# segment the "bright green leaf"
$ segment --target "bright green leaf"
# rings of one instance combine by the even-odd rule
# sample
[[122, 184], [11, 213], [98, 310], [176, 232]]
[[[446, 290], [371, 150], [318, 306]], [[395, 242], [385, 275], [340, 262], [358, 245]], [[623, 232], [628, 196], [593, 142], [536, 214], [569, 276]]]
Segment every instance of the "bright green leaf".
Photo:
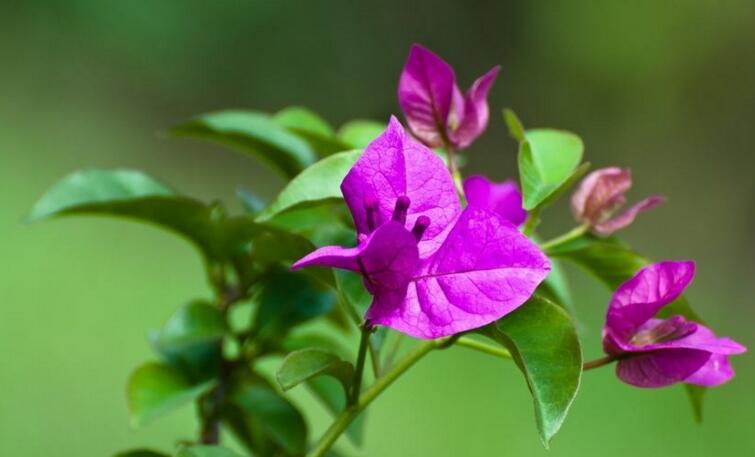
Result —
[[583, 152], [583, 145], [581, 139], [576, 135], [570, 132], [548, 129], [535, 129], [526, 131], [525, 140], [520, 143], [519, 156], [519, 168], [524, 208], [528, 210], [536, 208], [563, 185], [574, 173], [581, 160]]
[[344, 394], [348, 393], [354, 373], [354, 368], [352, 364], [343, 360], [332, 352], [317, 348], [307, 348], [290, 353], [284, 359], [276, 374], [276, 378], [279, 384], [284, 391], [288, 390], [305, 381], [323, 375], [331, 376], [340, 381], [344, 389]]
[[265, 221], [283, 212], [297, 207], [341, 199], [340, 183], [361, 154], [361, 150], [353, 150], [335, 154], [320, 161], [309, 167], [291, 180], [269, 207], [257, 217], [257, 221]]
[[191, 402], [210, 389], [215, 382], [210, 381], [195, 385], [192, 385], [185, 375], [171, 366], [158, 363], [147, 363], [137, 368], [130, 377], [127, 390], [128, 404], [133, 426], [140, 426], [184, 404]]
[[231, 450], [221, 446], [199, 445], [195, 445], [193, 446], [183, 446], [177, 451], [176, 457], [241, 457], [241, 455]]
[[525, 131], [524, 127], [522, 123], [516, 114], [510, 109], [507, 108], [503, 110], [503, 116], [504, 120], [508, 127], [510, 135], [515, 139], [520, 142], [525, 139]]
[[322, 157], [335, 153], [353, 148], [337, 138], [334, 130], [328, 123], [315, 113], [303, 107], [289, 107], [277, 113], [273, 118], [276, 123], [299, 136], [303, 139]]
[[582, 370], [582, 356], [580, 342], [571, 319], [561, 307], [543, 297], [533, 296], [530, 300], [513, 312], [498, 321], [483, 328], [480, 332], [506, 347], [511, 353], [526, 379], [534, 401], [536, 420], [542, 441], [547, 448], [551, 439], [560, 428], [576, 395], [580, 383]]
[[265, 114], [251, 111], [229, 110], [200, 115], [171, 129], [170, 133], [175, 136], [199, 138], [215, 142], [256, 157], [286, 177], [292, 177], [316, 161], [316, 155], [308, 143], [278, 124]]
[[366, 148], [368, 144], [378, 137], [386, 129], [386, 124], [368, 120], [353, 120], [341, 126], [337, 135], [340, 140], [350, 146], [351, 148], [362, 149]]

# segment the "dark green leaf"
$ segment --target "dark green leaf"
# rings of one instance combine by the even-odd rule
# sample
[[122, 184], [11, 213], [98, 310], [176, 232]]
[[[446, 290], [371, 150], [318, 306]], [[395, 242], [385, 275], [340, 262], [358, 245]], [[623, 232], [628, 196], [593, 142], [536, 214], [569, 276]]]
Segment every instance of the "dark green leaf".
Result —
[[280, 213], [298, 207], [337, 200], [341, 198], [340, 183], [361, 154], [361, 150], [353, 150], [338, 153], [319, 161], [305, 170], [290, 181], [268, 208], [257, 217], [257, 221], [265, 221]]
[[168, 365], [157, 363], [148, 363], [141, 366], [134, 371], [129, 379], [127, 391], [129, 409], [133, 426], [140, 426], [180, 406], [196, 399], [212, 387], [213, 381], [192, 385], [189, 379], [178, 370]]
[[200, 138], [221, 144], [258, 158], [286, 177], [292, 177], [314, 162], [317, 156], [308, 143], [275, 122], [266, 114], [250, 111], [229, 110], [201, 115], [171, 129], [170, 133], [176, 136]]
[[193, 243], [207, 256], [214, 259], [226, 259], [235, 253], [239, 247], [256, 236], [276, 229], [257, 223], [247, 217], [226, 217], [222, 208], [177, 195], [165, 185], [141, 172], [130, 170], [90, 170], [76, 172], [66, 177], [50, 189], [36, 204], [29, 215], [31, 221], [60, 216], [79, 214], [104, 215], [129, 218], [159, 226], [179, 234]]
[[520, 179], [523, 196], [523, 205], [525, 209], [531, 210], [537, 207], [547, 199], [553, 193], [560, 189], [574, 173], [581, 160], [583, 152], [583, 145], [581, 139], [576, 135], [570, 132], [548, 129], [536, 129], [526, 131], [525, 141], [520, 142], [519, 157], [519, 165]]
[[559, 306], [545, 298], [533, 296], [530, 300], [515, 311], [496, 322], [483, 328], [480, 332], [506, 347], [510, 351], [519, 367], [524, 374], [533, 397], [537, 424], [542, 441], [547, 448], [551, 439], [560, 428], [575, 397], [580, 383], [582, 368], [582, 356], [580, 344], [576, 331], [568, 314]]
[[227, 324], [220, 310], [207, 302], [195, 301], [179, 308], [168, 320], [162, 330], [153, 334], [151, 339], [153, 347], [165, 361], [184, 372], [189, 378], [195, 381], [205, 380], [217, 373], [221, 360], [221, 348], [220, 344], [228, 329]]
[[340, 381], [346, 394], [348, 393], [354, 374], [354, 368], [352, 364], [343, 360], [335, 354], [327, 350], [316, 348], [307, 348], [290, 353], [284, 359], [276, 374], [276, 378], [281, 388], [286, 391], [307, 380], [324, 375], [331, 376]]
[[[341, 384], [332, 378], [326, 377], [311, 378], [306, 384], [308, 388], [316, 398], [318, 398], [326, 408], [336, 417], [345, 409], [345, 398]], [[364, 430], [367, 413], [367, 411], [363, 411], [350, 425], [346, 430], [346, 434], [353, 443], [358, 446], [362, 444], [364, 436]]]
[[386, 124], [368, 120], [353, 120], [340, 127], [338, 134], [338, 138], [343, 142], [352, 148], [361, 149], [366, 148], [368, 144], [378, 137], [386, 129]]
[[245, 384], [236, 388], [232, 395], [231, 400], [234, 406], [243, 414], [244, 426], [252, 430], [259, 430], [289, 453], [296, 455], [303, 454], [306, 449], [307, 437], [307, 429], [304, 419], [301, 414], [292, 404], [273, 389], [261, 382]]
[[192, 446], [183, 446], [177, 451], [176, 457], [242, 457], [237, 453], [236, 452], [221, 446], [199, 445]]
[[337, 138], [334, 130], [328, 123], [315, 113], [303, 107], [289, 107], [277, 113], [273, 118], [276, 123], [294, 133], [303, 139], [322, 157], [335, 153], [353, 148]]
[[164, 453], [154, 451], [147, 449], [137, 449], [135, 450], [126, 451], [115, 454], [113, 457], [169, 457], [169, 455]]

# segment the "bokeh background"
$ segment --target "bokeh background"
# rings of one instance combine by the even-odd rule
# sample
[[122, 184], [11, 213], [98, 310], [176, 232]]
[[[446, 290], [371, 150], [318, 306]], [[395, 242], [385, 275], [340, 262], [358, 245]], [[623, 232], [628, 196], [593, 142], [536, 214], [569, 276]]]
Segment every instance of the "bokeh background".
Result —
[[[196, 429], [190, 406], [146, 429], [132, 430], [128, 424], [124, 388], [131, 367], [151, 357], [145, 336], [148, 329], [159, 327], [179, 303], [209, 294], [198, 258], [188, 244], [148, 226], [103, 219], [66, 219], [28, 227], [21, 222], [34, 201], [56, 180], [75, 169], [94, 167], [138, 167], [199, 198], [232, 200], [236, 188], [243, 185], [270, 199], [283, 183], [256, 162], [218, 147], [164, 137], [162, 130], [194, 114], [233, 106], [273, 111], [296, 103], [316, 110], [335, 125], [357, 116], [384, 120], [397, 111], [396, 82], [411, 42], [428, 45], [452, 63], [464, 85], [496, 63], [503, 71], [491, 94], [492, 121], [487, 133], [470, 151], [467, 172], [484, 171], [498, 180], [515, 174], [515, 148], [498, 113], [503, 106], [513, 107], [527, 125], [572, 129], [584, 138], [588, 159], [596, 166], [631, 166], [635, 176], [634, 199], [656, 192], [670, 197], [664, 208], [642, 216], [624, 235], [635, 247], [655, 258], [691, 258], [698, 261], [698, 275], [688, 294], [695, 308], [719, 331], [754, 347], [755, 127], [755, 6], [752, 1], [522, 2], [420, 1], [204, 1], [3, 0], [0, 4], [0, 351], [0, 456], [102, 456], [140, 444], [170, 451], [175, 439], [191, 437]], [[610, 368], [587, 373], [572, 412], [547, 455], [536, 436], [529, 393], [514, 365], [456, 348], [428, 357], [372, 407], [364, 456], [634, 456], [641, 454], [673, 456], [755, 456], [755, 368], [751, 354], [736, 358], [737, 380], [708, 394], [704, 425], [695, 425], [682, 389], [640, 390], [618, 383]], [[609, 293], [578, 271], [571, 271], [579, 315], [586, 329], [585, 352], [588, 359], [600, 354], [598, 334]], [[546, 214], [546, 235], [556, 235], [572, 225], [564, 202]], [[312, 428], [319, 435], [330, 419], [316, 408]], [[295, 399], [312, 404], [300, 391]]]

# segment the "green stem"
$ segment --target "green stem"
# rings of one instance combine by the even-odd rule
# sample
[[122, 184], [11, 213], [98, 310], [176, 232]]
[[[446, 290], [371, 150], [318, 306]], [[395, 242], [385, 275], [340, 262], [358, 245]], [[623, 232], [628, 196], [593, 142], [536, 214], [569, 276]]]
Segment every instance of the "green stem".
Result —
[[374, 384], [361, 395], [356, 403], [348, 407], [342, 412], [316, 444], [314, 448], [306, 455], [310, 457], [322, 457], [330, 448], [356, 417], [389, 386], [418, 361], [445, 341], [441, 340], [429, 340], [419, 345], [403, 358], [382, 377], [376, 380]]
[[396, 332], [395, 335], [396, 335], [394, 340], [388, 351], [383, 363], [383, 370], [387, 370], [393, 365], [393, 361], [398, 353], [403, 339], [403, 334]]
[[487, 344], [468, 337], [461, 337], [456, 341], [456, 345], [464, 347], [501, 358], [506, 359], [512, 359], [512, 355], [508, 350]]
[[586, 233], [589, 228], [589, 224], [584, 224], [574, 228], [568, 232], [562, 235], [542, 243], [540, 246], [546, 252], [580, 237]]
[[541, 208], [537, 207], [532, 210], [529, 213], [522, 231], [525, 236], [531, 236], [534, 232], [536, 228], [540, 221], [540, 209]]
[[586, 362], [583, 365], [583, 371], [586, 371], [607, 365], [619, 359], [619, 357], [611, 355], [606, 356], [601, 358]]
[[370, 337], [369, 341], [368, 348], [370, 355], [371, 364], [374, 377], [375, 378], [381, 377], [381, 371], [379, 355], [379, 350], [374, 343], [374, 340]]
[[362, 380], [367, 352], [369, 345], [369, 339], [372, 332], [372, 327], [365, 323], [362, 326], [362, 330], [359, 348], [357, 358], [351, 393], [347, 402], [347, 406], [355, 404], [358, 400], [361, 390]]

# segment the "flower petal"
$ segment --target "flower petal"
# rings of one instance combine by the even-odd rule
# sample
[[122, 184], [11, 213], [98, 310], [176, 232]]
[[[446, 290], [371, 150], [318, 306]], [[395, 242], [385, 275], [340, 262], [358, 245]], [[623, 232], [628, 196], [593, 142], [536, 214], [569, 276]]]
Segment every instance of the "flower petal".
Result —
[[611, 334], [621, 341], [628, 341], [637, 329], [654, 316], [662, 307], [676, 299], [693, 279], [695, 268], [694, 261], [666, 261], [646, 266], [618, 288], [612, 297], [607, 314], [605, 333]]
[[684, 382], [707, 387], [714, 387], [722, 384], [734, 377], [735, 373], [726, 355], [718, 354], [713, 354], [707, 362], [698, 370], [691, 375], [684, 379]]
[[442, 245], [433, 256], [425, 260], [420, 268], [420, 274], [412, 279], [403, 298], [395, 293], [377, 294], [366, 316], [373, 323], [385, 325], [417, 338], [436, 338], [483, 326], [504, 316], [524, 303], [550, 271], [550, 262], [537, 246], [519, 232], [516, 227], [496, 214], [481, 208], [467, 207], [449, 231]]
[[457, 149], [463, 149], [470, 145], [487, 128], [489, 117], [489, 111], [487, 99], [488, 93], [490, 89], [495, 81], [500, 70], [500, 66], [496, 66], [475, 81], [465, 96], [462, 117], [458, 125], [450, 134], [451, 139]]
[[455, 84], [455, 75], [452, 67], [437, 55], [420, 45], [414, 44], [411, 49], [400, 78], [398, 92], [399, 104], [414, 135], [430, 147], [442, 146], [444, 142], [445, 132], [450, 112]]
[[651, 209], [661, 204], [665, 201], [665, 198], [661, 196], [651, 196], [641, 201], [625, 211], [625, 212], [607, 221], [593, 225], [593, 231], [597, 234], [603, 236], [607, 236], [631, 224], [638, 213]]
[[[623, 352], [647, 352], [668, 349], [678, 349], [682, 348], [703, 350], [715, 354], [727, 355], [740, 354], [747, 350], [744, 346], [729, 338], [725, 337], [717, 337], [712, 330], [702, 324], [696, 323], [687, 323], [693, 325], [695, 329], [693, 332], [683, 337], [661, 342], [642, 345], [637, 345], [627, 342], [615, 339], [612, 340], [613, 344]], [[654, 327], [665, 320], [659, 319], [650, 319], [647, 323], [640, 327], [640, 331], [645, 328]], [[685, 320], [680, 316], [675, 316], [676, 319]]]
[[522, 206], [522, 196], [517, 185], [514, 180], [509, 180], [499, 183], [494, 183], [483, 176], [472, 176], [464, 180], [463, 186], [468, 205], [483, 208], [496, 213], [517, 226], [521, 225], [526, 219], [527, 213]]
[[410, 201], [407, 213], [406, 227], [411, 228], [420, 215], [430, 218], [430, 224], [419, 244], [420, 255], [424, 257], [436, 249], [442, 241], [438, 237], [446, 226], [457, 216], [460, 210], [460, 204], [451, 176], [440, 158], [429, 149], [408, 136], [396, 117], [391, 117], [388, 127], [383, 134], [371, 143], [347, 175], [341, 185], [342, 192], [353, 217], [356, 229], [361, 235], [371, 232], [367, 222], [366, 200], [373, 199], [377, 201], [379, 223], [391, 220], [397, 199], [402, 196], [408, 197]]
[[599, 222], [603, 214], [623, 202], [624, 194], [630, 189], [632, 184], [630, 170], [616, 167], [609, 167], [593, 171], [584, 178], [573, 195], [571, 201], [572, 211], [576, 220], [580, 222], [594, 224]]
[[711, 355], [709, 352], [691, 349], [670, 349], [634, 355], [618, 361], [616, 369], [616, 374], [621, 380], [633, 386], [647, 388], [662, 387], [683, 381], [701, 368], [709, 359]]

